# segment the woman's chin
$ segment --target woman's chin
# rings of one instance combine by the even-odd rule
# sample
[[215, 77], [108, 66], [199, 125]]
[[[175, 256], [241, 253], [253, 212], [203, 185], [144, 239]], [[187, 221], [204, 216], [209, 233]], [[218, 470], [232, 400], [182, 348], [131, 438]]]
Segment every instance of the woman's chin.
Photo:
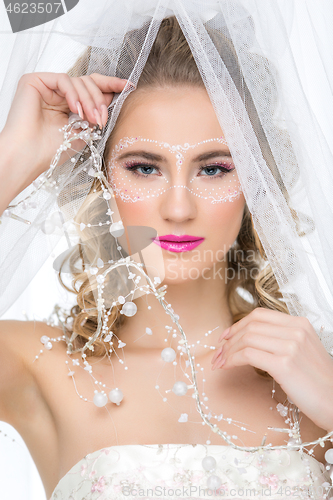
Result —
[[162, 282], [162, 286], [166, 284], [169, 286], [175, 285], [190, 284], [190, 283], [195, 284], [195, 282], [210, 279], [210, 269], [206, 267], [200, 268], [193, 265], [188, 267], [182, 265], [178, 266], [174, 264], [171, 264], [165, 268], [165, 276]]

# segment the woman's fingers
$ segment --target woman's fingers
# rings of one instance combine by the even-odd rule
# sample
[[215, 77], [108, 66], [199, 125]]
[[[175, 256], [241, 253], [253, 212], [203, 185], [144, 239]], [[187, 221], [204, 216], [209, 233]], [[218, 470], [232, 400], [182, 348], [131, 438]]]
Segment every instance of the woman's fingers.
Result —
[[113, 98], [114, 93], [104, 94], [98, 86], [94, 79], [89, 75], [80, 78], [78, 83], [79, 85], [84, 84], [87, 92], [91, 95], [90, 104], [90, 110], [89, 107], [89, 100], [85, 101], [87, 107], [93, 114], [97, 119], [98, 117], [98, 122], [101, 127], [105, 125], [108, 117], [107, 108], [111, 102]]
[[223, 369], [226, 369], [238, 366], [250, 365], [254, 367], [258, 368], [267, 372], [279, 383], [278, 378], [275, 374], [279, 373], [278, 372], [278, 368], [282, 365], [283, 357], [279, 357], [274, 354], [267, 352], [251, 347], [248, 347], [236, 352], [226, 360], [222, 355], [222, 359], [211, 369], [219, 368], [223, 366]]
[[46, 72], [44, 73], [36, 73], [35, 77], [31, 74], [23, 75], [29, 78], [33, 78], [35, 86], [40, 93], [45, 103], [51, 106], [57, 106], [63, 111], [69, 110], [77, 114], [77, 108], [76, 103], [79, 99], [79, 94], [74, 86], [71, 78], [66, 73], [50, 73]]
[[[73, 77], [71, 80], [75, 89], [76, 89], [78, 96], [78, 101], [84, 113], [83, 118], [87, 119], [90, 123], [98, 123], [102, 127], [106, 124], [107, 118], [107, 106], [111, 103], [114, 93], [115, 92], [110, 92], [110, 89], [123, 89], [127, 82], [123, 82], [120, 86], [119, 81], [116, 86], [114, 81], [112, 86], [110, 82], [107, 86], [103, 80], [110, 78], [111, 77], [105, 77], [101, 79], [97, 78], [96, 80], [89, 75], [85, 75], [81, 77]], [[108, 95], [105, 95], [99, 87], [99, 85], [108, 90]]]
[[88, 81], [81, 78], [72, 78], [73, 84], [77, 91], [79, 97], [78, 100], [81, 105], [84, 114], [83, 118], [88, 120], [88, 122], [93, 123], [98, 123], [98, 116], [95, 116], [94, 109], [96, 109], [96, 104], [95, 100], [97, 91], [98, 89], [95, 84], [93, 89], [91, 88], [88, 89], [86, 85]]
[[218, 357], [219, 357], [222, 352], [223, 346], [222, 346], [216, 350], [212, 358], [211, 363], [213, 364]]
[[[112, 101], [115, 92], [121, 92], [129, 81], [98, 74], [86, 75], [79, 77], [70, 77], [64, 73], [46, 73], [36, 73], [35, 77], [39, 91], [45, 103], [51, 106], [58, 106], [61, 110], [65, 112], [70, 110], [74, 113], [78, 113], [78, 109], [77, 102], [79, 102], [85, 114], [85, 118], [91, 123], [98, 123], [99, 119], [101, 124], [105, 125], [107, 120], [107, 108]], [[96, 116], [95, 108], [99, 114]]]
[[[256, 350], [282, 357], [282, 356], [291, 355], [296, 351], [298, 346], [295, 340], [288, 338], [281, 338], [268, 336], [264, 333], [247, 335], [242, 336], [239, 340], [232, 345], [230, 345], [228, 340], [220, 356], [218, 356], [213, 365], [212, 369], [220, 367], [222, 361], [226, 359], [229, 360], [235, 359], [235, 354], [240, 352], [245, 349], [250, 348], [256, 349]], [[227, 362], [224, 366], [226, 367]]]
[[125, 87], [127, 83], [132, 84], [126, 80], [120, 79], [116, 77], [111, 77], [95, 73], [81, 77], [92, 96], [95, 103], [95, 109], [100, 114], [103, 125], [107, 123], [108, 113], [107, 108], [111, 103], [115, 92], [116, 93], [120, 93]]
[[274, 325], [267, 323], [262, 323], [253, 321], [245, 326], [240, 331], [233, 333], [228, 337], [227, 342], [228, 350], [232, 349], [234, 345], [240, 342], [244, 343], [245, 342], [258, 334], [265, 336], [267, 339], [271, 339], [275, 338], [283, 340], [294, 340], [303, 343], [310, 338], [308, 332], [300, 328], [292, 327], [282, 327], [279, 325]]
[[263, 308], [258, 307], [239, 321], [235, 323], [230, 327], [228, 332], [224, 331], [219, 338], [219, 341], [229, 338], [236, 333], [252, 322], [259, 322], [279, 325], [282, 327], [286, 326], [306, 329], [311, 335], [315, 335], [317, 336], [310, 322], [304, 317], [292, 316], [288, 314]]
[[118, 93], [122, 92], [126, 84], [133, 85], [132, 83], [125, 79], [121, 79], [117, 77], [112, 77], [104, 75], [98, 73], [94, 73], [88, 76], [95, 82], [103, 94]]
[[114, 93], [118, 93], [122, 92], [127, 85], [134, 87], [136, 86], [128, 80], [115, 77], [109, 77], [95, 73], [88, 76], [96, 83], [96, 84], [103, 94], [103, 98], [104, 100], [101, 104], [99, 108], [102, 118], [102, 122], [105, 126], [108, 118], [108, 107], [111, 103], [114, 95]]
[[[251, 347], [280, 356], [292, 354], [296, 350], [301, 350], [312, 349], [319, 340], [319, 338], [314, 338], [306, 328], [305, 330], [306, 323], [298, 321], [298, 326], [283, 326], [266, 322], [251, 321], [235, 332], [231, 330], [229, 334], [224, 337], [223, 355], [219, 354], [214, 360], [212, 369], [222, 366], [221, 362], [226, 359], [231, 357], [234, 353], [247, 347]], [[295, 320], [290, 322], [295, 325]]]

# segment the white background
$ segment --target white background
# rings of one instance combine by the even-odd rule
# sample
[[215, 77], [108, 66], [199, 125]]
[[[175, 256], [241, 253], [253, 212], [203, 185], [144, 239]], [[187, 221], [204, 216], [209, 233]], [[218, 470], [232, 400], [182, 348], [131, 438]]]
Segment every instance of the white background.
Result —
[[[13, 427], [6, 423], [0, 421], [0, 500], [46, 500], [45, 491], [35, 464], [22, 438]], [[52, 267], [55, 257], [67, 248], [65, 241], [60, 241], [57, 247], [26, 290], [11, 308], [0, 319], [36, 320], [41, 321], [51, 314], [54, 304], [66, 305], [69, 301], [73, 302], [72, 296], [65, 291], [57, 281], [56, 274]]]

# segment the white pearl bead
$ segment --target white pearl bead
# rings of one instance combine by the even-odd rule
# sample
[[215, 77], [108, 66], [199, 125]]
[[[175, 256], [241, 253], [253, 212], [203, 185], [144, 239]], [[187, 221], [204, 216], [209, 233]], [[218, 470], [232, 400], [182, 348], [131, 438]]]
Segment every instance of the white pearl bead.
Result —
[[[81, 117], [77, 114], [74, 113], [70, 114], [70, 115], [68, 119], [68, 123], [71, 124], [76, 121], [80, 121], [81, 119]], [[61, 130], [60, 128], [59, 130]]]
[[52, 343], [50, 342], [46, 342], [44, 345], [47, 350], [51, 350], [52, 348]]
[[177, 381], [174, 385], [172, 389], [172, 390], [176, 395], [181, 396], [185, 395], [187, 392], [188, 388], [186, 383], [182, 381]]
[[207, 485], [209, 489], [214, 490], [220, 487], [221, 485], [221, 480], [219, 476], [213, 475], [209, 477], [207, 481]]
[[288, 442], [287, 443], [288, 448], [292, 449], [293, 448], [298, 449], [298, 446], [296, 445], [300, 444], [300, 441], [299, 440], [294, 438], [290, 438]]
[[98, 258], [97, 261], [97, 266], [98, 268], [102, 268], [104, 267], [104, 263], [102, 259], [100, 258]]
[[124, 233], [124, 227], [122, 221], [118, 221], [120, 222], [115, 222], [111, 224], [110, 229], [109, 229], [111, 234], [115, 237], [119, 237], [123, 235]]
[[162, 356], [163, 361], [168, 362], [172, 362], [175, 360], [176, 356], [176, 352], [172, 348], [168, 347], [168, 348], [163, 349], [161, 353], [161, 358]]
[[111, 199], [111, 194], [109, 192], [105, 191], [104, 190], [103, 197], [103, 198], [107, 200]]
[[120, 403], [123, 399], [123, 394], [121, 390], [117, 388], [113, 389], [109, 392], [109, 397], [110, 401], [118, 405], [120, 404]]
[[133, 302], [127, 302], [123, 305], [122, 310], [123, 314], [126, 316], [130, 317], [135, 315], [137, 311], [137, 307], [135, 303]]
[[58, 211], [59, 212], [54, 212], [51, 217], [52, 222], [57, 226], [61, 228], [62, 227], [64, 222], [64, 218], [62, 213]]
[[47, 219], [41, 223], [41, 229], [44, 233], [45, 234], [51, 234], [54, 232], [55, 226], [53, 222], [51, 220]]
[[103, 393], [95, 393], [93, 400], [94, 404], [98, 407], [102, 407], [106, 405], [108, 401], [107, 395]]
[[332, 464], [333, 464], [333, 449], [331, 448], [332, 449], [327, 450], [325, 454], [325, 459], [327, 463]]
[[216, 468], [216, 461], [214, 457], [210, 456], [206, 456], [202, 461], [202, 465], [203, 467], [206, 471], [210, 471]]
[[41, 343], [45, 344], [45, 343], [49, 341], [50, 339], [48, 336], [44, 335], [40, 338]]

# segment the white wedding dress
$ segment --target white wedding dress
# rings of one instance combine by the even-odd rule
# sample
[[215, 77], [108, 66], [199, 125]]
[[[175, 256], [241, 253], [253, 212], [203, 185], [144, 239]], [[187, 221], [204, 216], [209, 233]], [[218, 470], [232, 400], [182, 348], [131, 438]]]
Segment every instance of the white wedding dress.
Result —
[[[89, 454], [72, 467], [60, 481], [54, 490], [50, 500], [115, 500], [129, 498], [172, 498], [183, 499], [212, 498], [255, 499], [263, 497], [272, 500], [288, 498], [309, 498], [322, 499], [331, 497], [330, 492], [325, 498], [326, 488], [330, 483], [329, 474], [324, 465], [305, 453], [301, 454], [295, 450], [266, 450], [252, 453], [236, 450], [229, 446], [220, 445], [162, 444], [142, 445], [134, 444], [107, 447]], [[207, 455], [216, 459], [216, 469], [209, 471], [204, 470], [202, 461]], [[221, 481], [220, 487], [215, 492], [209, 476], [218, 476]]]

